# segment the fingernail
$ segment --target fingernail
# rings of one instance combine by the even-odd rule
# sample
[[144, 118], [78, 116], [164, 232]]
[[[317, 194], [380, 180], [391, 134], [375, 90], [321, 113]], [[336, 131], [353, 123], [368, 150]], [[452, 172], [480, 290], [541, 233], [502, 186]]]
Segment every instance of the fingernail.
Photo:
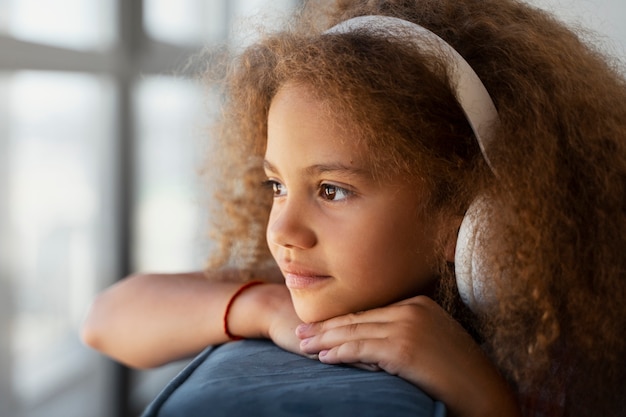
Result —
[[300, 336], [301, 335], [305, 333], [310, 329], [311, 325], [307, 323], [303, 323], [305, 324], [301, 324], [296, 327], [296, 335]]
[[328, 354], [328, 350], [323, 350], [318, 353], [319, 358], [323, 358], [324, 357]]

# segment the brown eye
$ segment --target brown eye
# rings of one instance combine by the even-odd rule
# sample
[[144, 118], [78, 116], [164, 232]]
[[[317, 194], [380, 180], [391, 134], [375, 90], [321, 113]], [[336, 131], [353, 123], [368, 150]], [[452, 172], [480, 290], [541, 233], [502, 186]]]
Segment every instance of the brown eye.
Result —
[[272, 190], [274, 197], [278, 197], [282, 196], [286, 194], [286, 191], [284, 185], [277, 181], [273, 180], [268, 180], [264, 182], [264, 185]]
[[331, 201], [338, 201], [346, 199], [351, 193], [350, 191], [338, 186], [330, 184], [321, 184], [320, 189], [320, 197], [326, 200]]
[[323, 197], [328, 200], [334, 200], [336, 196], [337, 192], [336, 187], [328, 185], [324, 185], [323, 188], [322, 193], [323, 191]]

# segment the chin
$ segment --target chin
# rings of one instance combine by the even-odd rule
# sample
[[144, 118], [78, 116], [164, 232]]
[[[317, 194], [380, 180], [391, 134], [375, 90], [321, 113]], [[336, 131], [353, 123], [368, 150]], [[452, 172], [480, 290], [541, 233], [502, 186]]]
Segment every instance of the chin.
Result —
[[319, 321], [323, 321], [333, 317], [338, 314], [330, 314], [328, 310], [324, 308], [308, 305], [305, 303], [298, 303], [295, 299], [293, 304], [299, 319], [306, 323], [314, 323]]
[[296, 305], [295, 309], [297, 316], [305, 323], [312, 323], [321, 321], [325, 320], [331, 317], [328, 317], [316, 311], [312, 311], [307, 308], [298, 308]]
[[346, 314], [348, 312], [339, 311], [337, 308], [333, 309], [327, 306], [320, 305], [312, 306], [310, 303], [298, 302], [298, 300], [293, 300], [294, 308], [297, 315], [304, 323], [311, 323], [323, 321], [340, 315]]

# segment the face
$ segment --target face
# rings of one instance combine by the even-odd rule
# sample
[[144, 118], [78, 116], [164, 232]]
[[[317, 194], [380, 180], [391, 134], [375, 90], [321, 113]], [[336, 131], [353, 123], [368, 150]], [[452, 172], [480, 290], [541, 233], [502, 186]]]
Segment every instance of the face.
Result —
[[425, 195], [422, 185], [400, 177], [386, 181], [375, 180], [363, 157], [364, 145], [355, 140], [330, 117], [325, 113], [321, 102], [300, 86], [286, 86], [278, 92], [271, 105], [268, 118], [268, 134], [265, 158], [265, 170], [274, 198], [267, 230], [267, 240], [272, 254], [283, 274], [297, 313], [304, 322], [319, 321], [339, 315], [378, 307], [425, 292], [434, 282], [435, 247], [436, 227], [424, 211]]

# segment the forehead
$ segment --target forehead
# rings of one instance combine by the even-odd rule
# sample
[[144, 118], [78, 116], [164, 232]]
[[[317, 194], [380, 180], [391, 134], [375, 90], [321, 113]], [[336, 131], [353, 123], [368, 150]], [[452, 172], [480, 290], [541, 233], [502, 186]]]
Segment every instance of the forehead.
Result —
[[324, 155], [330, 158], [339, 153], [354, 160], [363, 160], [368, 153], [365, 141], [361, 139], [355, 124], [332, 112], [333, 107], [330, 102], [315, 95], [310, 88], [301, 85], [287, 84], [278, 91], [271, 103], [268, 115], [267, 146], [266, 155], [275, 152], [280, 148], [288, 148], [298, 154], [306, 154], [314, 149], [318, 155]]
[[335, 128], [346, 124], [347, 120], [339, 121], [339, 119], [346, 119], [342, 112], [338, 112], [336, 107], [329, 98], [323, 97], [319, 94], [311, 87], [293, 82], [288, 82], [280, 87], [271, 101], [268, 117], [269, 122], [287, 114], [292, 117], [294, 113], [306, 113], [307, 118], [310, 122], [307, 127], [317, 124]]
[[266, 172], [283, 176], [295, 175], [307, 177], [317, 177], [332, 173], [348, 181], [352, 179], [378, 185], [384, 185], [397, 190], [408, 188], [411, 195], [419, 190], [420, 202], [424, 201], [425, 183], [421, 177], [412, 175], [406, 170], [397, 169], [390, 160], [392, 156], [385, 159], [381, 154], [392, 153], [387, 149], [377, 150], [368, 143], [355, 123], [333, 113], [333, 103], [317, 96], [306, 87], [298, 85], [287, 85], [279, 90], [272, 101], [268, 114], [267, 127], [267, 137], [264, 168]]

